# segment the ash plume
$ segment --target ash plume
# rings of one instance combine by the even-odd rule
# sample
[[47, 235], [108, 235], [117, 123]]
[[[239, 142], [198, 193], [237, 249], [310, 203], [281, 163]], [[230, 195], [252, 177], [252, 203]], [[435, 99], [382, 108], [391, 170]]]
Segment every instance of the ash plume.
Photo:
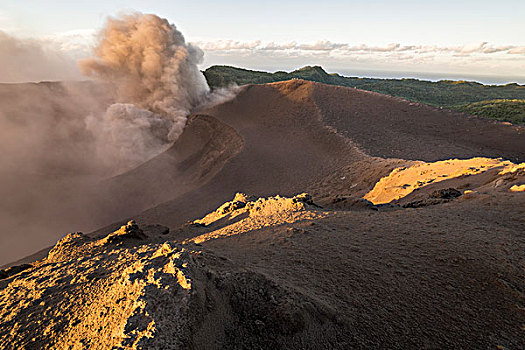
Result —
[[81, 78], [81, 75], [76, 64], [75, 60], [53, 47], [52, 44], [43, 40], [15, 37], [0, 30], [0, 72], [0, 83], [16, 83], [33, 81], [52, 80], [73, 80]]
[[117, 18], [109, 18], [106, 27], [101, 31], [99, 44], [94, 50], [94, 57], [78, 62], [84, 74], [112, 84], [116, 89], [117, 103], [109, 107], [105, 113], [97, 116], [93, 115], [87, 119], [87, 127], [100, 142], [100, 156], [105, 163], [116, 166], [117, 171], [126, 170], [159, 153], [178, 138], [184, 128], [187, 116], [192, 109], [206, 100], [209, 88], [203, 75], [197, 65], [202, 61], [203, 53], [200, 49], [187, 43], [182, 35], [173, 24], [155, 15], [135, 13]]
[[[185, 127], [187, 115], [233, 98], [238, 90], [229, 89], [210, 92], [205, 79], [197, 66], [203, 55], [201, 50], [187, 43], [181, 33], [166, 20], [156, 16], [136, 13], [110, 19], [99, 35], [99, 42], [91, 58], [82, 60], [79, 65], [83, 72], [98, 81], [42, 82], [38, 83], [0, 84], [0, 149], [4, 152], [0, 168], [0, 207], [0, 264], [9, 262], [53, 243], [67, 232], [92, 230], [129, 215], [133, 204], [118, 201], [120, 190], [108, 187], [108, 177], [123, 173], [158, 155], [171, 146]], [[45, 44], [42, 40], [14, 38], [0, 32], [0, 82], [13, 82], [45, 79], [55, 80], [69, 77], [70, 67], [79, 68], [71, 57], [67, 58], [55, 47]], [[141, 187], [141, 182], [128, 185], [130, 191]], [[144, 205], [156, 205], [153, 201]]]

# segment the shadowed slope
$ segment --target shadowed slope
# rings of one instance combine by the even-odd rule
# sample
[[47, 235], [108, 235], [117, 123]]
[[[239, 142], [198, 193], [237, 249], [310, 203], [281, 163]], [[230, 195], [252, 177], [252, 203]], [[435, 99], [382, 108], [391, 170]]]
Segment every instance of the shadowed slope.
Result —
[[348, 344], [330, 345], [325, 348], [358, 349], [487, 349], [493, 348], [522, 349], [525, 345], [523, 336], [524, 312], [523, 248], [525, 244], [523, 212], [525, 196], [501, 191], [497, 196], [464, 198], [441, 205], [415, 209], [369, 211], [334, 211], [323, 217], [307, 220], [298, 220], [292, 224], [254, 228], [249, 225], [251, 218], [244, 218], [245, 225], [235, 222], [217, 231], [235, 230], [239, 227], [250, 227], [251, 231], [205, 241], [202, 246], [249, 270], [268, 276], [278, 284], [299, 290], [320, 305], [326, 305], [346, 327], [344, 335]]
[[195, 115], [190, 117], [184, 132], [172, 147], [165, 152], [136, 168], [122, 175], [112, 178], [106, 182], [107, 190], [115, 195], [111, 209], [113, 213], [108, 213], [108, 218], [124, 214], [131, 215], [191, 191], [203, 185], [219, 171], [229, 159], [239, 153], [243, 146], [243, 140], [234, 129], [212, 117], [204, 115]]
[[[244, 149], [224, 167], [209, 183], [184, 197], [165, 203], [142, 214], [140, 218], [146, 221], [160, 222], [173, 227], [187, 220], [204, 214], [228, 199], [234, 193], [239, 191], [265, 196], [275, 194], [290, 195], [306, 190], [321, 196], [327, 191], [362, 196], [382, 177], [387, 175], [394, 167], [413, 164], [394, 158], [431, 160], [469, 157], [480, 155], [521, 160], [525, 158], [525, 138], [523, 128], [465, 116], [420, 105], [374, 93], [298, 80], [277, 83], [246, 86], [234, 100], [204, 112], [233, 127], [245, 140]], [[373, 156], [391, 157], [395, 159], [381, 159]]]
[[477, 156], [494, 157], [502, 157], [517, 162], [525, 162], [525, 127], [510, 125], [481, 118], [435, 108], [376, 93], [360, 90], [314, 83], [313, 99], [323, 115], [324, 121], [355, 142], [369, 154], [380, 157], [432, 161], [454, 158], [468, 158]]
[[[56, 209], [47, 219], [53, 223], [50, 227], [54, 236], [59, 235], [61, 231], [76, 228], [91, 230], [114, 222], [119, 219], [128, 217], [165, 201], [179, 196], [201, 186], [218, 172], [227, 160], [241, 150], [243, 142], [239, 135], [230, 127], [212, 117], [203, 115], [195, 115], [190, 118], [184, 133], [170, 149], [129, 172], [90, 186], [90, 192], [82, 188], [68, 195], [81, 197], [83, 205], [79, 205]], [[11, 265], [34, 261], [45, 256], [49, 249], [47, 248], [39, 252], [10, 264]], [[71, 218], [65, 223], [69, 226], [64, 227], [64, 222], [59, 215], [67, 214], [74, 217], [74, 226], [70, 225]], [[46, 228], [30, 222], [40, 230], [46, 232]], [[57, 223], [52, 221], [57, 216]]]
[[[230, 198], [232, 193], [243, 192], [266, 196], [278, 193], [282, 195], [291, 195], [301, 191], [347, 164], [371, 158], [357, 149], [351, 141], [338, 134], [323, 124], [318, 109], [311, 99], [312, 84], [300, 81], [292, 81], [262, 86], [246, 86], [235, 99], [204, 112], [213, 116], [222, 122], [231, 126], [243, 137], [244, 146], [241, 152], [229, 161], [219, 173], [204, 186], [184, 196], [165, 203], [138, 216], [137, 220], [147, 222], [158, 222], [175, 228], [185, 221], [203, 215]], [[377, 179], [387, 174], [394, 167], [393, 162], [376, 159], [378, 163], [393, 164], [384, 170]]]

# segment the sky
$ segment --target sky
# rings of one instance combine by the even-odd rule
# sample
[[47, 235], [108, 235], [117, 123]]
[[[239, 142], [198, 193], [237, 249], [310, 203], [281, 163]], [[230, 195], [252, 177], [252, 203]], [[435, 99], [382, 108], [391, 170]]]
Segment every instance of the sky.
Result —
[[[0, 31], [9, 37], [20, 38], [44, 45], [46, 50], [55, 50], [62, 59], [86, 57], [96, 41], [96, 33], [103, 27], [107, 17], [133, 11], [151, 13], [166, 18], [182, 32], [188, 41], [202, 48], [205, 53], [202, 69], [214, 64], [226, 64], [261, 70], [291, 70], [306, 65], [320, 65], [330, 72], [338, 72], [346, 75], [445, 78], [459, 79], [472, 77], [490, 82], [512, 82], [525, 83], [525, 0], [476, 1], [466, 0], [417, 1], [413, 0], [387, 1], [374, 0], [276, 1], [212, 1], [204, 0], [182, 1], [142, 1], [100, 0], [82, 1], [0, 0]], [[0, 38], [0, 56], [7, 45]]]

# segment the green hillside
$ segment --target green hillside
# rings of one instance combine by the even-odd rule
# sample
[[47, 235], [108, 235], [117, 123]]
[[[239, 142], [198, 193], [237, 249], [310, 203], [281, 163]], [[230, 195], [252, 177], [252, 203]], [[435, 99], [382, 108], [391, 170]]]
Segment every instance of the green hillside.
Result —
[[[519, 102], [508, 102], [508, 100], [525, 100], [525, 86], [516, 84], [498, 85], [484, 85], [476, 82], [462, 81], [450, 81], [446, 80], [435, 82], [413, 79], [383, 79], [346, 77], [335, 74], [329, 74], [320, 66], [307, 66], [289, 73], [280, 71], [273, 73], [249, 70], [227, 66], [213, 66], [203, 71], [210, 87], [222, 87], [231, 85], [258, 84], [287, 80], [294, 78], [315, 81], [328, 84], [357, 88], [394, 96], [439, 107], [462, 111], [490, 118], [518, 123], [523, 123], [523, 104]], [[477, 102], [483, 103], [479, 105], [471, 105]]]
[[525, 124], [525, 100], [517, 100], [500, 99], [496, 100], [493, 100], [477, 102], [463, 105], [458, 107], [457, 109], [470, 114], [481, 116], [488, 118], [511, 122], [517, 124]]

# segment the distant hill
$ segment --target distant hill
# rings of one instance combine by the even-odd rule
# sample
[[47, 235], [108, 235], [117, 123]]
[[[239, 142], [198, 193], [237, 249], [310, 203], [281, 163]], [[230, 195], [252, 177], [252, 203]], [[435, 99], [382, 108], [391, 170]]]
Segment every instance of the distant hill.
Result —
[[[250, 70], [228, 66], [213, 66], [203, 71], [210, 87], [223, 87], [231, 85], [262, 84], [293, 79], [302, 79], [334, 85], [357, 88], [403, 98], [408, 100], [427, 104], [432, 106], [461, 111], [480, 116], [516, 123], [524, 123], [525, 103], [513, 102], [508, 101], [525, 100], [525, 86], [516, 84], [498, 85], [484, 85], [480, 83], [467, 81], [455, 81], [445, 80], [434, 82], [415, 79], [385, 79], [346, 77], [336, 74], [328, 74], [321, 66], [307, 66], [291, 72], [280, 71], [273, 73]], [[483, 104], [470, 105], [479, 102]], [[495, 100], [499, 102], [487, 103]]]
[[328, 74], [322, 67], [316, 66], [307, 66], [292, 72], [279, 71], [274, 73], [255, 71], [229, 66], [212, 66], [205, 70], [204, 74], [208, 82], [211, 87], [223, 87], [235, 84], [239, 85], [252, 84], [262, 84], [293, 79], [301, 79], [336, 85], [345, 85], [338, 79], [343, 77]]
[[525, 100], [519, 100], [515, 99], [511, 100], [505, 99], [496, 99], [498, 100], [493, 100], [470, 103], [458, 107], [457, 109], [470, 114], [482, 116], [484, 117], [517, 123], [525, 124]]

